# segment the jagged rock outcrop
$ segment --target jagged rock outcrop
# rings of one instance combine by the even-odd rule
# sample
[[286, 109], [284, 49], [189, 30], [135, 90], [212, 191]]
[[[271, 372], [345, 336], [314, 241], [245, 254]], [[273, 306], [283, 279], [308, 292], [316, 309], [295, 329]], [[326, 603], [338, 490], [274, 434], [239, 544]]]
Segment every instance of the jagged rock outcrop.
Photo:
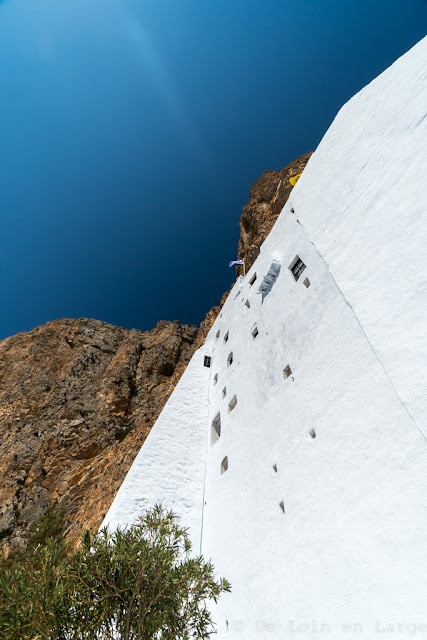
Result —
[[226, 291], [221, 298], [219, 305], [213, 307], [209, 310], [200, 326], [196, 342], [199, 348], [204, 342], [209, 332], [217, 317], [220, 312], [223, 305], [228, 297], [229, 291]]
[[[24, 546], [29, 527], [49, 506], [64, 500], [70, 505], [69, 535], [73, 535], [84, 528], [98, 528], [136, 455], [196, 349], [202, 344], [227, 297], [227, 291], [218, 305], [210, 310], [199, 328], [163, 320], [151, 331], [128, 330], [93, 319], [63, 319], [50, 322], [27, 333], [21, 333], [0, 342], [0, 547]], [[247, 270], [258, 255], [260, 247], [273, 226], [292, 189], [288, 179], [303, 170], [311, 154], [307, 153], [280, 171], [268, 171], [251, 187], [249, 203], [242, 210], [238, 256], [245, 257]]]
[[173, 322], [159, 322], [155, 329], [145, 332], [128, 330], [95, 320], [81, 319], [63, 319], [48, 323], [29, 332], [16, 335], [0, 342], [0, 537], [14, 546], [24, 544], [28, 526], [49, 506], [63, 499], [69, 503], [72, 518], [71, 529], [98, 527], [102, 519], [140, 447], [196, 348], [197, 327]]
[[[244, 206], [239, 224], [240, 228], [240, 235], [237, 254], [238, 259], [244, 258], [247, 272], [259, 254], [261, 245], [269, 234], [283, 207], [286, 203], [293, 188], [289, 179], [303, 172], [313, 152], [309, 152], [290, 163], [283, 170], [268, 170], [251, 186], [249, 203]], [[219, 305], [211, 309], [206, 316], [200, 327], [197, 344], [201, 345], [219, 313], [229, 293], [227, 291], [222, 297]], [[236, 276], [243, 275], [243, 270], [242, 266], [236, 266]]]
[[[239, 259], [244, 258], [247, 272], [259, 254], [260, 247], [270, 232], [283, 207], [287, 201], [293, 188], [288, 179], [303, 171], [313, 152], [309, 152], [289, 164], [283, 169], [279, 171], [267, 170], [253, 185], [250, 191], [249, 203], [243, 207], [243, 213], [240, 219], [240, 236], [237, 255]], [[237, 275], [243, 274], [242, 267], [237, 267]]]

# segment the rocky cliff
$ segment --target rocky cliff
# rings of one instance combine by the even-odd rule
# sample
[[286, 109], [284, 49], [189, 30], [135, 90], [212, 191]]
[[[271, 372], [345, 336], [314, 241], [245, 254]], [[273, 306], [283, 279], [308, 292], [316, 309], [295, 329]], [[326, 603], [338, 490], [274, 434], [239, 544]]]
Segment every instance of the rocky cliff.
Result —
[[51, 505], [64, 498], [69, 502], [73, 522], [71, 528], [98, 526], [141, 445], [196, 348], [197, 327], [173, 322], [160, 322], [155, 329], [145, 332], [124, 329], [95, 320], [81, 319], [75, 320], [63, 319], [48, 323], [27, 333], [22, 333], [0, 342], [0, 534], [4, 541], [13, 532], [10, 542], [14, 545], [24, 543], [28, 525]]
[[[270, 232], [284, 205], [287, 201], [293, 188], [288, 178], [301, 174], [313, 152], [309, 152], [289, 164], [283, 169], [279, 171], [266, 171], [253, 185], [250, 191], [249, 203], [243, 207], [243, 213], [240, 219], [240, 237], [238, 247], [238, 255], [240, 259], [245, 258], [246, 272], [259, 255], [260, 247]], [[243, 273], [242, 268], [238, 266], [237, 270], [238, 276]]]
[[[227, 297], [225, 293], [219, 305], [210, 310], [200, 328], [173, 322], [159, 322], [155, 329], [145, 332], [121, 328], [95, 320], [83, 319], [63, 319], [50, 322], [27, 333], [21, 333], [0, 342], [0, 545], [7, 547], [24, 545], [29, 527], [49, 506], [65, 499], [70, 509], [69, 534], [73, 535], [83, 528], [98, 528], [136, 455], [194, 352], [203, 341]], [[245, 256], [247, 267], [252, 264], [292, 189], [288, 178], [302, 171], [311, 154], [306, 154], [280, 171], [268, 171], [252, 186], [249, 203], [243, 209], [238, 257]]]

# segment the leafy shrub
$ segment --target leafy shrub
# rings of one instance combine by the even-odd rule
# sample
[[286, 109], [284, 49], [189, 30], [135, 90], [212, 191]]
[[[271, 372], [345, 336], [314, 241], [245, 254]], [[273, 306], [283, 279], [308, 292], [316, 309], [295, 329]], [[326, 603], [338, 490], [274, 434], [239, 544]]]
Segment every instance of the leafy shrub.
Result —
[[[158, 640], [186, 640], [190, 638], [206, 639], [210, 637], [213, 627], [207, 605], [210, 600], [217, 601], [222, 591], [230, 591], [230, 584], [225, 580], [215, 581], [213, 566], [201, 557], [190, 557], [191, 546], [186, 529], [181, 527], [175, 514], [156, 506], [131, 527], [110, 533], [105, 529], [94, 535], [88, 532], [82, 536], [80, 546], [74, 551], [62, 536], [63, 530], [57, 523], [65, 523], [64, 513], [50, 513], [40, 521], [25, 552], [16, 552], [7, 558], [0, 558], [0, 637], [4, 640]], [[50, 536], [48, 522], [53, 519], [56, 523]], [[45, 540], [39, 540], [44, 531]]]

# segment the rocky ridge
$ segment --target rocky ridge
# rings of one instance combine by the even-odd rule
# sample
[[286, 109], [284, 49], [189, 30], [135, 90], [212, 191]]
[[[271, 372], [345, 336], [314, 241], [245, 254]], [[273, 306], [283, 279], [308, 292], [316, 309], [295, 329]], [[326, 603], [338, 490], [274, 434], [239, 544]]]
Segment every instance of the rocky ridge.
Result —
[[[248, 204], [243, 207], [243, 213], [240, 219], [240, 236], [237, 255], [240, 259], [245, 258], [246, 272], [250, 268], [258, 256], [262, 244], [270, 232], [282, 209], [289, 197], [293, 187], [289, 181], [290, 178], [299, 174], [303, 171], [313, 152], [309, 152], [289, 164], [283, 169], [279, 171], [268, 170], [254, 183], [250, 191], [250, 198]], [[238, 276], [244, 274], [241, 266], [236, 268]]]
[[0, 536], [5, 540], [13, 533], [10, 542], [14, 545], [24, 545], [29, 525], [51, 505], [63, 499], [69, 503], [72, 517], [70, 532], [81, 527], [94, 528], [99, 525], [134, 458], [196, 348], [197, 328], [174, 322], [159, 322], [155, 329], [145, 332], [123, 329], [93, 319], [60, 319], [4, 340], [0, 344]]
[[[69, 504], [70, 517], [68, 533], [72, 536], [84, 528], [94, 529], [98, 527], [146, 437], [196, 349], [201, 345], [227, 297], [226, 292], [218, 306], [211, 308], [200, 328], [163, 320], [151, 331], [129, 330], [91, 319], [62, 319], [49, 322], [28, 332], [15, 335], [0, 342], [0, 546], [6, 549], [25, 545], [30, 525], [50, 506], [64, 500]], [[238, 255], [246, 258], [247, 269], [252, 264], [292, 190], [289, 178], [303, 170], [311, 154], [306, 154], [280, 171], [268, 171], [252, 186], [249, 203], [243, 209]]]

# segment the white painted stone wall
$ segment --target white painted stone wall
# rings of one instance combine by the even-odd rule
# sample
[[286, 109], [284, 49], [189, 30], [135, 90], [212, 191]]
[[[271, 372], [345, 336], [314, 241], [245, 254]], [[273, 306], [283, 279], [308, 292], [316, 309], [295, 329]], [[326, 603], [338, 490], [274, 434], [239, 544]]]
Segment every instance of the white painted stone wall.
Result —
[[[202, 528], [201, 550], [232, 583], [232, 594], [224, 594], [214, 610], [219, 640], [262, 640], [269, 638], [326, 638], [361, 637], [365, 639], [427, 637], [426, 467], [427, 297], [427, 239], [425, 150], [427, 145], [427, 42], [426, 38], [343, 107], [305, 170], [249, 273], [236, 282], [201, 351], [196, 353], [147, 440], [119, 492], [106, 519], [111, 525], [130, 523], [144, 507], [162, 499], [178, 511], [190, 528], [197, 549]], [[275, 260], [282, 265], [278, 276], [265, 298], [257, 290]], [[298, 255], [307, 266], [297, 282], [288, 268]], [[211, 446], [211, 422], [220, 411], [221, 435]], [[212, 369], [203, 368], [203, 354], [212, 354]], [[221, 462], [228, 456], [228, 470], [221, 474]], [[288, 364], [293, 372], [286, 380], [282, 372]], [[235, 395], [238, 401], [230, 413], [227, 406]], [[231, 351], [234, 363], [226, 365]]]
[[208, 410], [208, 390], [210, 369], [204, 366], [204, 357], [207, 349], [203, 347], [195, 353], [143, 445], [116, 496], [101, 526], [109, 526], [112, 530], [119, 525], [123, 527], [136, 521], [138, 517], [157, 503], [161, 503], [166, 509], [171, 509], [181, 517], [182, 524], [188, 527], [194, 550], [199, 554], [202, 520], [202, 511], [206, 462], [206, 449]]

